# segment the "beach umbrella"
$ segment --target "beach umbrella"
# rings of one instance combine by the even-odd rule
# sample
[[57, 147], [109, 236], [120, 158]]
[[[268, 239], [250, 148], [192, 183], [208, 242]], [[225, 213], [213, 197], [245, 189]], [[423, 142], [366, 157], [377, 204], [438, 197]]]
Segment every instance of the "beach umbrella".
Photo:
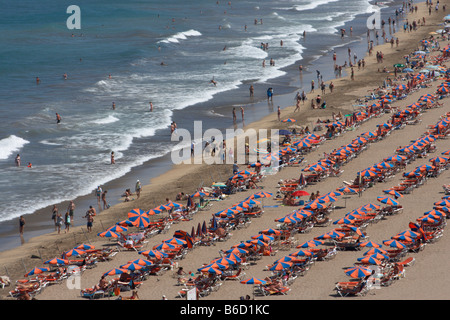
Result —
[[72, 249], [68, 251], [64, 252], [64, 256], [67, 257], [74, 256], [78, 256], [82, 255], [86, 253], [86, 251], [78, 249], [74, 249], [76, 248]]
[[408, 86], [404, 84], [399, 84], [401, 85], [397, 85], [395, 88], [395, 90], [401, 90], [399, 91], [405, 90], [409, 87]]
[[249, 242], [256, 245], [261, 246], [267, 247], [268, 245], [269, 244], [261, 240], [257, 239], [254, 240], [248, 241]]
[[214, 261], [214, 262], [219, 264], [222, 265], [235, 265], [237, 262], [238, 261], [225, 257], [221, 258], [219, 258]]
[[331, 239], [340, 238], [346, 235], [342, 232], [334, 231], [335, 230], [331, 231], [315, 238], [316, 239]]
[[351, 267], [353, 268], [349, 268], [344, 271], [346, 275], [347, 275], [353, 278], [362, 278], [368, 276], [372, 274], [372, 270], [368, 268], [364, 267]]
[[48, 260], [44, 262], [44, 264], [59, 265], [65, 265], [69, 264], [69, 260], [56, 258], [54, 258], [49, 260]]
[[143, 259], [137, 259], [135, 260], [127, 262], [129, 263], [133, 263], [143, 266], [153, 265], [154, 263], [151, 261]]
[[368, 241], [360, 243], [360, 246], [363, 247], [380, 248], [382, 247], [382, 245], [371, 241]]
[[116, 233], [125, 232], [129, 229], [128, 228], [123, 226], [117, 225], [114, 226], [107, 229], [109, 231], [115, 232]]
[[168, 256], [167, 254], [159, 250], [148, 250], [144, 251], [141, 251], [138, 253], [146, 256], [158, 259], [162, 259]]
[[127, 216], [130, 221], [132, 221], [134, 220], [130, 218], [135, 218], [140, 216], [142, 215], [146, 215], [146, 212], [140, 209], [136, 208], [131, 210], [130, 210], [127, 215]]
[[387, 255], [387, 251], [379, 248], [373, 248], [369, 250], [362, 255], [368, 256], [373, 255], [378, 253], [380, 254]]
[[276, 263], [271, 267], [268, 269], [271, 271], [279, 271], [290, 268], [293, 264], [290, 262], [279, 262], [277, 263]]
[[323, 195], [325, 196], [321, 196], [315, 200], [321, 203], [326, 203], [333, 202], [337, 201], [337, 198], [334, 197], [329, 195]]
[[180, 249], [181, 246], [168, 243], [163, 242], [163, 243], [157, 246], [153, 247], [153, 250], [176, 250]]
[[26, 274], [24, 276], [26, 277], [39, 274], [50, 271], [50, 268], [44, 267], [37, 268], [35, 267]]
[[[188, 248], [192, 248], [194, 244], [194, 243], [193, 239], [191, 235], [185, 231], [181, 230], [177, 230], [176, 232], [175, 230], [174, 237], [180, 239], [181, 239], [186, 242]], [[194, 231], [194, 227], [192, 227], [193, 231]], [[194, 232], [193, 232], [190, 234], [194, 234]]]
[[360, 172], [360, 175], [363, 177], [374, 177], [378, 175], [374, 172], [370, 170], [364, 170]]
[[168, 205], [170, 204], [164, 204], [162, 205], [161, 205], [155, 208], [156, 209], [161, 211], [161, 212], [165, 210], [165, 211], [169, 211], [173, 208], [170, 206]]
[[87, 244], [81, 244], [77, 246], [73, 249], [87, 250], [91, 250], [95, 249], [95, 246]]
[[424, 216], [418, 219], [417, 220], [428, 223], [435, 223], [439, 221], [435, 219], [429, 215], [425, 215], [427, 216]]
[[187, 245], [187, 241], [174, 237], [169, 239], [163, 240], [163, 243], [166, 243], [174, 245], [182, 246]]
[[333, 224], [352, 224], [356, 221], [355, 220], [347, 218], [343, 217], [345, 218], [342, 218], [333, 222]]
[[318, 240], [314, 239], [309, 241], [308, 241], [296, 247], [297, 248], [309, 248], [317, 246], [322, 244], [325, 242]]
[[267, 281], [256, 278], [252, 278], [254, 277], [244, 280], [240, 281], [240, 283], [245, 284], [253, 284], [251, 285], [260, 284], [266, 284], [267, 282]]
[[450, 91], [448, 87], [441, 87], [437, 89], [437, 92], [443, 94], [449, 93], [449, 91]]
[[395, 206], [399, 205], [399, 203], [393, 199], [389, 197], [377, 197], [377, 200], [381, 202], [382, 203], [389, 205], [393, 205]]
[[238, 254], [243, 255], [248, 253], [248, 251], [242, 248], [235, 246], [237, 247], [234, 247], [226, 251], [225, 252], [225, 253], [237, 255]]
[[291, 123], [297, 122], [296, 121], [296, 120], [291, 118], [287, 118], [287, 119], [282, 120], [282, 122]]
[[377, 210], [381, 208], [381, 206], [376, 204], [368, 203], [370, 204], [367, 204], [361, 207], [360, 209], [367, 210]]
[[222, 271], [221, 270], [210, 267], [210, 268], [199, 269], [199, 271], [206, 273], [218, 275], [222, 274]]
[[132, 222], [134, 226], [142, 229], [147, 227], [150, 225], [150, 221], [147, 215], [141, 215], [133, 219]]
[[311, 256], [314, 254], [310, 251], [301, 249], [302, 250], [299, 250], [291, 254], [291, 255], [296, 256]]
[[143, 266], [139, 264], [131, 262], [132, 263], [128, 263], [120, 266], [120, 269], [126, 269], [132, 271], [134, 271], [139, 270], [143, 268]]
[[127, 219], [128, 220], [123, 220], [119, 222], [116, 223], [117, 225], [126, 227], [129, 226], [133, 226], [133, 222], [131, 222], [131, 221]]
[[204, 197], [209, 196], [209, 193], [198, 191], [196, 192], [195, 193], [190, 196], [192, 197]]
[[129, 272], [128, 271], [127, 269], [115, 268], [114, 268], [103, 274], [105, 276], [115, 275], [125, 273]]
[[450, 200], [448, 199], [443, 199], [443, 200], [435, 202], [434, 205], [441, 206], [450, 206]]
[[444, 157], [438, 156], [429, 160], [431, 161], [429, 162], [432, 162], [436, 164], [440, 164], [448, 162], [450, 159], [448, 157]]
[[383, 190], [383, 192], [386, 192], [384, 193], [392, 195], [398, 198], [401, 197], [402, 197], [404, 196], [400, 193], [394, 190]]
[[344, 193], [352, 193], [356, 194], [358, 192], [354, 189], [352, 188], [345, 186], [347, 187], [344, 187], [336, 190]]
[[214, 262], [210, 264], [202, 268], [202, 269], [211, 267], [216, 269], [223, 270], [227, 269], [228, 267], [228, 265], [227, 264], [223, 264], [216, 262]]
[[406, 231], [399, 233], [399, 235], [403, 235], [407, 236], [411, 238], [416, 238], [420, 236], [421, 234], [412, 230], [406, 230]]
[[174, 202], [170, 202], [168, 205], [169, 207], [174, 208], [181, 208], [185, 206], [179, 203]]
[[403, 234], [404, 235], [399, 234], [392, 237], [392, 239], [393, 239], [405, 242], [412, 242], [413, 240], [412, 238], [408, 236]]
[[407, 157], [400, 155], [396, 155], [385, 159], [385, 161], [401, 162], [407, 159]]
[[251, 196], [251, 197], [256, 198], [267, 198], [272, 196], [272, 193], [262, 191], [260, 192], [259, 192]]
[[107, 230], [107, 231], [102, 232], [97, 234], [97, 236], [111, 238], [119, 238], [120, 236], [119, 234], [112, 231]]
[[282, 232], [280, 230], [269, 228], [270, 229], [266, 229], [259, 232], [260, 233], [264, 234], [268, 234], [281, 235]]
[[406, 245], [394, 239], [389, 239], [391, 240], [387, 240], [383, 241], [383, 244], [390, 247], [395, 248], [401, 249], [406, 248]]
[[259, 234], [261, 235], [257, 235], [250, 237], [253, 239], [260, 240], [264, 242], [269, 242], [274, 240], [274, 237], [268, 236], [264, 234]]
[[361, 263], [368, 264], [380, 265], [382, 262], [374, 257], [372, 256], [365, 256], [367, 257], [358, 258], [357, 260], [361, 262]]
[[161, 213], [161, 211], [159, 210], [153, 209], [151, 209], [145, 212], [147, 216], [150, 216]]
[[327, 207], [323, 204], [315, 200], [307, 204], [302, 208], [306, 209], [323, 209]]

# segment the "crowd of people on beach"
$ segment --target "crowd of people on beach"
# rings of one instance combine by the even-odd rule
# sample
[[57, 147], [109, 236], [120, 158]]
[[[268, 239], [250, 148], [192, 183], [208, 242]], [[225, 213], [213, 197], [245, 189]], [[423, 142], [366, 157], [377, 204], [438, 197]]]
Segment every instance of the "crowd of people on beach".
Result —
[[[332, 259], [338, 251], [373, 246], [372, 250], [364, 258], [377, 253], [382, 262], [376, 274], [363, 259], [348, 274], [359, 281], [338, 283], [335, 288], [341, 296], [361, 294], [367, 292], [368, 280], [376, 278], [384, 286], [404, 276], [404, 267], [412, 264], [411, 260], [399, 261], [409, 252], [418, 252], [427, 243], [431, 243], [441, 236], [450, 212], [447, 195], [435, 203], [433, 215], [425, 214], [409, 227], [410, 238], [404, 238], [402, 233], [383, 243], [396, 249], [382, 252], [375, 244], [363, 240], [369, 237], [364, 230], [367, 225], [390, 215], [400, 213], [402, 206], [383, 197], [376, 199], [386, 206], [369, 204], [349, 213], [341, 227], [297, 246], [294, 234], [305, 233], [314, 226], [331, 224], [329, 216], [334, 210], [333, 201], [342, 194], [360, 194], [373, 185], [400, 171], [415, 160], [434, 151], [434, 140], [447, 138], [450, 133], [450, 113], [444, 113], [441, 119], [411, 145], [396, 148], [394, 156], [357, 173], [354, 180], [335, 192], [323, 195], [319, 191], [311, 194], [308, 202], [301, 202], [292, 194], [316, 182], [340, 173], [341, 168], [367, 148], [368, 144], [387, 139], [391, 133], [408, 125], [417, 124], [419, 115], [428, 109], [441, 107], [439, 100], [447, 97], [450, 78], [450, 72], [444, 65], [450, 55], [450, 49], [447, 45], [436, 57], [409, 55], [406, 64], [416, 70], [387, 80], [383, 85], [361, 100], [361, 109], [344, 118], [341, 113], [334, 115], [331, 121], [324, 122], [319, 119], [317, 125], [326, 125], [326, 132], [321, 135], [310, 134], [309, 129], [290, 135], [287, 140], [293, 149], [283, 149], [279, 155], [279, 167], [298, 165], [303, 154], [316, 150], [326, 139], [335, 139], [347, 131], [356, 129], [364, 122], [384, 114], [391, 114], [391, 119], [373, 131], [363, 133], [350, 143], [323, 155], [322, 159], [305, 167], [301, 177], [279, 182], [279, 200], [286, 206], [299, 206], [292, 213], [277, 219], [277, 227], [261, 231], [251, 239], [232, 246], [229, 251], [220, 252], [220, 257], [200, 266], [196, 273], [186, 272], [180, 266], [175, 274], [179, 287], [177, 296], [184, 297], [190, 289], [196, 288], [198, 299], [218, 290], [225, 280], [236, 279], [245, 283], [243, 270], [254, 264], [264, 256], [274, 256], [280, 250], [301, 249], [278, 260], [264, 268], [273, 273], [264, 279], [253, 279], [255, 287], [253, 293], [257, 295], [284, 295], [291, 291], [289, 287], [298, 276], [306, 273], [315, 261]], [[189, 233], [176, 231], [173, 237], [150, 250], [137, 251], [151, 236], [167, 232], [172, 223], [191, 220], [197, 210], [208, 209], [212, 203], [224, 197], [259, 188], [258, 184], [264, 179], [264, 164], [258, 161], [248, 165], [248, 170], [233, 169], [233, 175], [222, 185], [212, 185], [210, 189], [200, 189], [191, 195], [178, 193], [176, 201], [187, 200], [186, 206], [171, 201], [145, 212], [138, 213], [139, 219], [129, 213], [127, 219], [108, 229], [118, 228], [118, 242], [123, 248], [136, 251], [147, 258], [133, 264], [129, 263], [102, 275], [98, 284], [81, 292], [81, 296], [89, 298], [112, 296], [124, 299], [121, 292], [132, 291], [130, 299], [139, 299], [137, 289], [149, 275], [160, 275], [177, 267], [183, 257], [198, 246], [209, 246], [218, 241], [226, 241], [232, 237], [232, 231], [247, 227], [252, 218], [260, 217], [264, 212], [260, 199], [270, 198], [272, 194], [257, 192], [227, 209], [213, 214], [211, 220]], [[436, 177], [450, 166], [449, 150], [445, 150], [440, 157], [433, 158], [432, 165], [404, 173], [407, 184], [393, 187], [386, 192], [398, 199], [423, 183], [426, 179]], [[51, 276], [39, 277], [19, 284], [10, 295], [21, 298], [33, 296], [52, 281], [68, 275], [67, 269], [59, 270], [41, 270], [38, 274], [52, 271]], [[401, 109], [392, 107], [393, 101], [399, 101], [439, 80], [443, 81], [434, 95], [422, 95], [416, 104]], [[75, 203], [71, 201], [63, 218], [55, 204], [52, 209], [52, 218], [58, 235], [64, 221], [66, 233], [74, 221]], [[65, 261], [49, 264], [61, 266], [76, 265], [82, 273], [95, 258], [84, 253], [100, 254], [91, 247], [81, 254], [84, 258], [73, 263]], [[96, 192], [99, 207], [108, 208], [105, 191], [99, 186]], [[86, 213], [88, 232], [92, 232], [92, 224], [97, 211], [91, 206]], [[435, 38], [430, 36], [425, 49], [440, 49]], [[150, 221], [149, 216], [167, 211], [168, 217]], [[417, 72], [422, 68], [431, 65], [441, 68], [425, 73]], [[140, 197], [142, 187], [138, 179], [135, 186], [136, 198]], [[21, 236], [26, 222], [22, 215], [19, 220]], [[130, 201], [133, 194], [127, 188], [124, 201]], [[296, 95], [297, 105], [303, 100], [304, 92]], [[138, 231], [125, 234], [129, 227], [137, 227]], [[320, 106], [323, 99], [318, 95], [314, 101]], [[317, 246], [329, 244], [325, 249], [312, 249]], [[108, 282], [106, 277], [116, 275], [120, 276]], [[202, 203], [194, 203], [197, 193]], [[379, 59], [377, 51], [377, 61], [382, 64], [382, 52]], [[134, 221], [148, 221], [142, 226]], [[16, 162], [20, 167], [20, 158], [17, 154]], [[63, 259], [70, 256], [64, 251]], [[233, 109], [233, 120], [237, 118]]]

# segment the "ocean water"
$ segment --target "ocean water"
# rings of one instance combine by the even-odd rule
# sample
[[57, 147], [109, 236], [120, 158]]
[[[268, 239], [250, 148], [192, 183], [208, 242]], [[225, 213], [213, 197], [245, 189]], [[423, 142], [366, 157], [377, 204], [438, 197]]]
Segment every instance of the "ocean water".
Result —
[[[206, 120], [209, 124], [224, 127], [231, 123], [231, 106], [224, 107], [226, 101], [240, 100], [232, 94], [252, 83], [262, 88], [285, 77], [289, 68], [318, 58], [336, 48], [343, 48], [352, 43], [364, 39], [366, 29], [365, 20], [373, 11], [373, 2], [366, 0], [274, 0], [222, 1], [208, 0], [186, 1], [174, 0], [76, 1], [81, 10], [81, 30], [69, 30], [66, 25], [68, 1], [20, 1], [4, 0], [0, 12], [0, 98], [0, 223], [51, 205], [91, 193], [97, 186], [124, 176], [134, 168], [168, 154], [175, 144], [170, 141], [170, 123], [176, 120], [178, 127], [192, 127], [193, 120]], [[353, 23], [354, 36], [341, 39], [338, 29]], [[400, 1], [388, 1], [383, 4], [391, 12], [401, 5]], [[13, 160], [20, 153], [22, 166], [16, 167]], [[211, 105], [222, 106], [223, 113], [211, 111]], [[116, 165], [110, 165], [110, 154], [115, 151]], [[55, 113], [59, 113], [63, 120], [57, 125]], [[274, 59], [276, 66], [269, 66], [269, 59]], [[150, 100], [155, 111], [149, 112]], [[270, 45], [265, 51], [261, 43]], [[218, 83], [215, 87], [211, 82], [212, 78]], [[228, 94], [230, 99], [220, 100]], [[267, 67], [261, 67], [264, 59]], [[302, 38], [304, 30], [308, 36]]]

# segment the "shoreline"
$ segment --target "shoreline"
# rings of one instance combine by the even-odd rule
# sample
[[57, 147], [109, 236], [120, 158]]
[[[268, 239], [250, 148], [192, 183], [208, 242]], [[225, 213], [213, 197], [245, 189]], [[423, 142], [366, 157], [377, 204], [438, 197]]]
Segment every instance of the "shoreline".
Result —
[[[139, 201], [136, 200], [130, 203], [119, 203], [106, 211], [102, 211], [98, 216], [99, 220], [104, 218], [106, 220], [101, 220], [105, 227], [109, 226], [107, 222], [116, 222], [118, 217], [122, 217], [126, 214], [123, 210], [128, 210], [134, 207], [138, 207], [151, 197], [158, 204], [166, 197], [172, 198], [167, 193], [167, 188], [160, 185], [174, 185], [173, 196], [179, 191], [190, 192], [190, 190], [183, 190], [183, 185], [198, 185], [202, 179], [207, 186], [213, 179], [207, 175], [204, 177], [201, 176], [204, 166], [184, 166], [175, 166], [168, 171], [158, 176], [151, 179], [149, 184], [144, 185], [144, 189]], [[309, 123], [312, 119], [325, 118], [324, 113], [329, 116], [331, 112], [340, 110], [352, 100], [352, 97], [360, 97], [359, 93], [363, 92], [365, 88], [373, 88], [374, 83], [380, 84], [380, 79], [384, 78], [386, 74], [381, 73], [370, 82], [364, 83], [365, 87], [361, 88], [359, 81], [350, 82], [348, 75], [339, 79], [333, 79], [336, 91], [332, 94], [326, 94], [327, 100], [341, 101], [341, 104], [323, 111], [319, 109], [311, 110], [306, 103], [302, 113], [293, 114], [294, 106], [289, 105], [282, 109], [282, 113], [287, 115], [292, 115], [297, 118], [301, 117], [304, 122]], [[63, 246], [63, 239], [55, 239], [55, 235], [50, 234], [37, 237], [31, 239], [21, 247], [8, 251], [0, 253], [1, 260], [5, 263], [9, 260], [6, 256], [16, 260], [23, 258], [31, 252], [36, 252], [36, 247], [39, 248], [49, 241], [53, 241], [57, 244]], [[282, 126], [276, 119], [276, 114], [270, 114], [255, 122], [249, 124], [244, 128], [266, 128]], [[226, 177], [231, 171], [231, 165], [229, 166], [221, 166], [212, 168], [219, 177], [221, 175]], [[75, 229], [70, 232], [66, 238], [71, 238], [68, 242], [74, 241], [73, 237], [77, 237], [82, 240], [83, 234]], [[403, 47], [402, 41], [399, 56], [405, 51], [411, 52], [412, 51]], [[371, 67], [377, 67], [376, 63], [367, 66], [367, 71]], [[374, 49], [383, 49], [389, 45], [384, 46], [380, 45]], [[100, 227], [98, 222], [93, 227]], [[358, 72], [355, 73], [356, 79], [358, 79]], [[24, 253], [20, 251], [30, 250]], [[96, 231], [91, 234], [95, 236]], [[55, 251], [59, 256], [60, 252]], [[336, 98], [341, 95], [341, 99]], [[321, 149], [319, 152], [326, 151]], [[385, 55], [389, 56], [390, 52]], [[307, 119], [303, 119], [303, 115]], [[15, 254], [11, 252], [15, 250]], [[411, 44], [406, 45], [416, 46]]]
[[[226, 97], [235, 93], [242, 94], [237, 99], [239, 105], [244, 105], [246, 109], [246, 120], [249, 121], [245, 128], [250, 128], [254, 122], [262, 121], [267, 117], [276, 112], [276, 108], [279, 104], [283, 113], [285, 108], [292, 105], [295, 92], [301, 90], [298, 86], [304, 86], [304, 90], [308, 93], [309, 81], [315, 78], [315, 68], [324, 65], [328, 68], [322, 71], [326, 83], [337, 80], [333, 78], [333, 72], [328, 69], [334, 67], [331, 58], [332, 48], [320, 56], [303, 58], [299, 63], [305, 63], [303, 72], [299, 73], [298, 68], [299, 61], [283, 70], [287, 73], [280, 77], [271, 79], [264, 83], [257, 83], [259, 96], [252, 99], [243, 99], [247, 94], [247, 88], [244, 83], [239, 88], [228, 92], [220, 93], [212, 99], [217, 102], [213, 105], [212, 110], [225, 110], [231, 113], [231, 105], [220, 103], [222, 97]], [[145, 184], [150, 184], [151, 179], [174, 168], [170, 161], [170, 153], [157, 158], [150, 160], [139, 166], [133, 168], [123, 176], [108, 182], [102, 186], [104, 190], [108, 190], [108, 198], [112, 206], [121, 203], [121, 195], [127, 187], [133, 189], [136, 179], [140, 179]], [[27, 225], [24, 240], [17, 237], [17, 217], [8, 221], [0, 222], [0, 229], [5, 238], [0, 252], [18, 248], [32, 238], [48, 233], [52, 233], [53, 225], [50, 219], [52, 204], [25, 216]], [[96, 206], [95, 193], [93, 189], [90, 194], [84, 195], [73, 199], [77, 207], [75, 219], [76, 224], [84, 223], [82, 217], [90, 205]], [[276, 85], [281, 82], [282, 93], [275, 93], [273, 103], [266, 102], [264, 98], [266, 86]], [[368, 51], [363, 34], [353, 36], [361, 40], [351, 40], [348, 46], [355, 47], [359, 55]], [[69, 203], [69, 199], [55, 204], [63, 214]], [[336, 51], [342, 55], [346, 54], [347, 43], [343, 45], [336, 45]], [[182, 116], [197, 105], [175, 112]], [[386, 11], [396, 7], [396, 3], [382, 10]], [[355, 19], [363, 19], [367, 14], [361, 14]], [[198, 105], [209, 105], [211, 100]], [[230, 116], [230, 123], [229, 128], [232, 128], [232, 121]], [[347, 27], [352, 22], [348, 22], [343, 27]], [[240, 120], [238, 115], [238, 126], [241, 126]], [[402, 21], [404, 17], [400, 16], [398, 21]], [[307, 94], [310, 99], [313, 95]], [[347, 71], [343, 70], [344, 76]], [[224, 100], [230, 102], [229, 98]]]

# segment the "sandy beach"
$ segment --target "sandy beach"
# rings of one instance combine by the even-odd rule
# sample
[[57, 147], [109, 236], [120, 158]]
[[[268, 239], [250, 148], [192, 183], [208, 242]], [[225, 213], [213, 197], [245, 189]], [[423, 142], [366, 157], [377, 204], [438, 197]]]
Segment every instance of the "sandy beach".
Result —
[[[193, 194], [199, 185], [210, 186], [220, 178], [223, 183], [232, 173], [232, 165], [183, 165], [175, 165], [170, 171], [149, 181], [145, 181], [140, 199], [121, 203], [100, 212], [95, 218], [93, 231], [88, 233], [84, 224], [73, 228], [67, 234], [55, 232], [34, 238], [16, 249], [0, 252], [0, 274], [9, 276], [13, 283], [0, 291], [1, 299], [11, 299], [7, 293], [14, 288], [14, 283], [33, 267], [41, 267], [43, 261], [60, 256], [62, 252], [82, 243], [89, 243], [98, 248], [114, 246], [114, 242], [96, 235], [120, 221], [126, 219], [127, 213], [134, 208], [148, 210], [166, 202], [166, 197], [175, 202], [175, 196], [181, 192]], [[263, 189], [254, 189], [236, 193], [220, 201], [214, 201], [206, 210], [198, 211], [190, 221], [182, 221], [171, 226], [167, 233], [155, 235], [148, 239], [141, 250], [148, 250], [169, 238], [178, 230], [190, 231], [199, 224], [209, 221], [212, 215], [237, 203], [259, 191], [271, 192], [274, 196], [265, 200], [262, 217], [253, 218], [247, 228], [232, 231], [229, 240], [216, 242], [214, 246], [200, 246], [193, 248], [183, 259], [176, 261], [184, 270], [194, 272], [203, 265], [219, 257], [219, 252], [249, 239], [263, 229], [276, 228], [279, 223], [274, 221], [292, 212], [297, 207], [283, 206], [276, 198], [279, 180], [297, 179], [306, 165], [314, 163], [328, 153], [350, 142], [364, 132], [377, 130], [377, 126], [387, 122], [392, 115], [387, 113], [364, 122], [354, 130], [345, 132], [338, 137], [324, 141], [316, 150], [306, 154], [300, 166], [287, 166], [275, 175], [267, 175], [258, 185]], [[371, 90], [378, 88], [388, 76], [393, 78], [392, 65], [405, 62], [403, 58], [420, 47], [419, 41], [430, 36], [430, 32], [441, 28], [442, 19], [446, 14], [442, 9], [429, 15], [425, 2], [420, 2], [416, 13], [408, 13], [408, 21], [426, 18], [425, 25], [420, 24], [416, 31], [405, 32], [397, 25], [399, 46], [383, 43], [374, 47], [372, 54], [365, 57], [365, 68], [354, 67], [354, 80], [350, 78], [351, 70], [346, 70], [347, 76], [333, 79], [334, 87], [333, 93], [329, 93], [328, 86], [324, 98], [327, 102], [327, 109], [311, 109], [310, 102], [321, 90], [308, 94], [308, 99], [299, 112], [294, 112], [295, 106], [283, 107], [281, 119], [294, 118], [300, 126], [310, 125], [319, 119], [325, 120], [340, 112], [344, 114], [353, 113], [358, 107], [355, 99], [366, 97]], [[427, 245], [423, 251], [407, 254], [415, 258], [415, 265], [406, 268], [405, 277], [389, 286], [370, 291], [366, 296], [353, 298], [363, 300], [446, 300], [450, 293], [450, 277], [446, 276], [450, 259], [446, 253], [450, 242], [448, 234], [444, 233], [440, 241]], [[439, 101], [443, 107], [428, 109], [420, 115], [420, 123], [392, 131], [385, 139], [372, 143], [367, 149], [342, 167], [343, 173], [338, 177], [329, 177], [305, 188], [308, 193], [319, 191], [322, 195], [345, 186], [344, 181], [353, 181], [356, 173], [385, 158], [394, 155], [398, 147], [409, 145], [411, 141], [419, 138], [433, 125], [450, 110], [450, 103], [447, 97]], [[316, 261], [306, 275], [299, 277], [293, 282], [287, 295], [257, 297], [258, 300], [320, 300], [341, 299], [333, 289], [338, 281], [349, 281], [343, 270], [352, 266], [364, 251], [339, 251], [333, 261]], [[442, 186], [449, 183], [450, 173], [445, 171], [437, 177], [428, 179], [425, 184], [398, 200], [404, 208], [402, 214], [390, 216], [376, 224], [370, 224], [365, 231], [371, 240], [379, 243], [407, 229], [409, 221], [414, 221], [426, 211], [432, 210], [434, 202], [439, 201], [444, 194]], [[386, 182], [376, 184], [359, 195], [344, 196], [339, 198], [330, 217], [335, 221], [341, 218], [348, 212], [368, 203], [377, 203], [377, 197], [383, 195], [383, 190], [399, 184], [404, 178], [401, 171]], [[140, 285], [138, 293], [141, 300], [160, 300], [163, 294], [170, 300], [179, 299], [178, 293], [181, 289], [173, 275], [174, 271], [169, 270], [160, 275], [151, 276]], [[85, 270], [81, 277], [81, 289], [89, 288], [97, 284], [102, 274], [127, 262], [142, 257], [135, 251], [120, 251], [111, 261], [99, 262], [95, 268]], [[218, 290], [200, 299], [205, 300], [238, 300], [241, 296], [252, 295], [252, 286], [242, 284], [237, 281], [224, 281]], [[84, 300], [80, 295], [80, 289], [68, 289], [66, 281], [60, 284], [48, 286], [37, 296], [36, 300]], [[278, 251], [275, 256], [264, 256], [244, 270], [246, 279], [253, 277], [264, 279], [270, 275], [270, 271], [264, 270], [266, 266], [294, 251], [294, 247], [287, 251]], [[392, 102], [392, 107], [402, 109], [416, 102], [424, 94], [435, 94], [440, 81], [430, 82], [430, 86], [409, 94], [405, 99]], [[437, 151], [424, 158], [419, 158], [406, 166], [405, 172], [413, 170], [418, 166], [429, 163], [429, 158], [436, 156], [447, 150], [449, 145], [447, 139], [439, 139], [434, 142]], [[286, 124], [280, 123], [275, 112], [260, 121], [248, 124], [245, 129], [286, 128]], [[295, 234], [295, 239], [299, 244], [312, 239], [336, 227], [332, 225], [326, 227], [314, 227], [309, 233]], [[374, 54], [381, 50], [384, 55], [384, 63], [378, 63]], [[439, 37], [440, 47], [445, 47], [449, 43]], [[440, 51], [432, 51], [429, 56], [438, 55]], [[381, 72], [385, 66], [390, 72]], [[132, 294], [124, 291], [123, 296]], [[449, 3], [442, 0], [441, 5]]]

